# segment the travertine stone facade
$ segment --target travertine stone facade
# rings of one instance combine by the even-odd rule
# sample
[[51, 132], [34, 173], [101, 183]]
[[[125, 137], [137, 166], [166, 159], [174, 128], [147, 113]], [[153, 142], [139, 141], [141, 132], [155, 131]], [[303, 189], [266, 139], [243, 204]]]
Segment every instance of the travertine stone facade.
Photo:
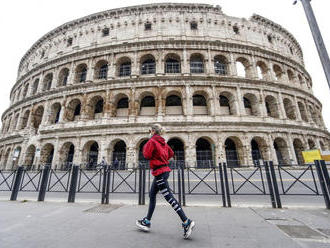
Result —
[[321, 103], [313, 96], [311, 79], [304, 67], [303, 56], [300, 46], [293, 36], [281, 26], [261, 16], [253, 15], [249, 20], [225, 15], [219, 6], [200, 4], [151, 4], [104, 11], [69, 22], [49, 32], [35, 43], [22, 58], [19, 67], [17, 81], [11, 91], [9, 108], [2, 114], [2, 130], [0, 140], [0, 168], [10, 168], [19, 164], [29, 166], [33, 164], [98, 163], [105, 157], [107, 162], [118, 160], [132, 166], [139, 161], [139, 150], [146, 141], [149, 124], [159, 122], [168, 129], [165, 137], [176, 151], [176, 159], [185, 161], [192, 165], [202, 166], [206, 163], [225, 161], [242, 165], [252, 165], [254, 161], [261, 159], [293, 164], [302, 163], [301, 150], [316, 148], [330, 150], [329, 134], [322, 120]]

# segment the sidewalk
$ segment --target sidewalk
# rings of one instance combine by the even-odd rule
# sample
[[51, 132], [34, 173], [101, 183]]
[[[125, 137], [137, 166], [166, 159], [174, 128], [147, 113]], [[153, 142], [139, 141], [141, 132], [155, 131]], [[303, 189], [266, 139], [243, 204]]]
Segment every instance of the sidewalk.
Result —
[[268, 208], [231, 208], [209, 207], [185, 207], [186, 214], [196, 221], [196, 228], [190, 240], [184, 240], [182, 236], [181, 223], [171, 208], [162, 202], [157, 206], [152, 223], [152, 230], [149, 234], [138, 231], [135, 227], [135, 219], [144, 216], [147, 210], [147, 206], [128, 205], [119, 204], [111, 205], [102, 205], [94, 203], [75, 203], [41, 202], [31, 201], [25, 202], [0, 200], [0, 243], [2, 248], [28, 247], [39, 248], [53, 247], [60, 248], [70, 247], [91, 248], [116, 247], [120, 248], [133, 247], [220, 247], [269, 248], [284, 247], [288, 248], [301, 247], [315, 247], [319, 248], [330, 247], [330, 211], [323, 209], [287, 209], [279, 210]]

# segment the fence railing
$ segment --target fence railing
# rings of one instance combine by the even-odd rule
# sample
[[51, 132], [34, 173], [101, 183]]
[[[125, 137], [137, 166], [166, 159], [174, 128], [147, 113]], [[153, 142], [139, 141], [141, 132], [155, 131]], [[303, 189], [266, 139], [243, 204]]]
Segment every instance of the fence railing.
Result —
[[[313, 196], [323, 197], [326, 207], [330, 209], [330, 187], [329, 170], [324, 161], [315, 161], [315, 163], [297, 167], [290, 167], [282, 165], [273, 165], [272, 161], [267, 161], [262, 165], [255, 165], [250, 167], [232, 166], [228, 167], [226, 163], [220, 163], [219, 165], [202, 168], [191, 167], [183, 162], [171, 163], [172, 173], [168, 180], [172, 192], [177, 195], [179, 201], [185, 206], [189, 195], [189, 200], [198, 195], [213, 195], [217, 197], [220, 205], [229, 207], [241, 196], [259, 196], [269, 198], [272, 207], [281, 209], [283, 200], [285, 206], [287, 197], [300, 196], [308, 197]], [[145, 204], [145, 199], [149, 191], [153, 178], [146, 162], [132, 168], [112, 166], [104, 163], [91, 168], [81, 165], [63, 166], [52, 168], [48, 165], [43, 166], [33, 169], [22, 166], [12, 170], [0, 170], [0, 191], [11, 191], [11, 200], [16, 200], [19, 192], [38, 192], [38, 201], [43, 201], [47, 195], [53, 192], [68, 193], [68, 202], [74, 202], [76, 195], [83, 193], [92, 193], [99, 194], [102, 203], [109, 203], [110, 194], [137, 194], [138, 204]]]

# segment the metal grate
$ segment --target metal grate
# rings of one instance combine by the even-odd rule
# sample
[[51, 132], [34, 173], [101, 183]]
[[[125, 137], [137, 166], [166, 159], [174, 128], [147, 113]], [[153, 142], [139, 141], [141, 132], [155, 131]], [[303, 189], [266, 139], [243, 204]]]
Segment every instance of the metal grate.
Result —
[[82, 212], [91, 213], [109, 213], [123, 206], [124, 205], [118, 204], [105, 205], [101, 204], [85, 210]]

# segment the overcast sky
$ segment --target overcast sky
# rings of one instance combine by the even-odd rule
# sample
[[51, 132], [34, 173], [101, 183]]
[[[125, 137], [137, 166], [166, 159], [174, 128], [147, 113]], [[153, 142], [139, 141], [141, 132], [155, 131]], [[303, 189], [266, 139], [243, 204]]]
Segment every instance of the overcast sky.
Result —
[[[128, 0], [122, 1], [96, 0], [92, 1], [82, 0], [58, 0], [54, 1], [36, 0], [13, 0], [9, 1], [1, 1], [0, 6], [0, 29], [1, 33], [0, 60], [1, 89], [0, 94], [0, 115], [8, 108], [10, 91], [16, 80], [18, 66], [20, 60], [27, 50], [42, 36], [51, 30], [64, 23], [93, 13], [109, 9], [142, 4], [147, 4], [166, 1]], [[322, 102], [323, 108], [323, 117], [327, 127], [330, 128], [330, 92], [313, 40], [301, 3], [292, 6], [293, 0], [220, 0], [216, 1], [212, 0], [206, 1], [203, 0], [179, 1], [172, 0], [171, 2], [204, 3], [221, 6], [224, 13], [232, 16], [249, 18], [254, 13], [261, 15], [281, 25], [293, 34], [302, 47], [303, 51], [306, 68], [312, 77], [314, 95]], [[330, 49], [330, 34], [328, 26], [330, 22], [330, 0], [312, 0], [312, 5], [322, 33], [324, 41], [328, 49]]]

